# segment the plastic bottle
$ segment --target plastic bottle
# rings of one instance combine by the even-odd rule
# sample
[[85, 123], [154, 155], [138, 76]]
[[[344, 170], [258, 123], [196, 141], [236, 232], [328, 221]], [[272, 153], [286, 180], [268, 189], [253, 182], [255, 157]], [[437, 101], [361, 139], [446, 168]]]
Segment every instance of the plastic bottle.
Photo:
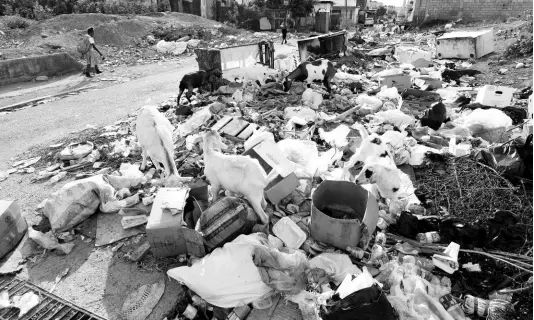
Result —
[[440, 302], [450, 315], [456, 320], [466, 320], [465, 314], [462, 309], [461, 307], [451, 294], [446, 294], [439, 298]]
[[226, 320], [242, 320], [246, 319], [246, 318], [251, 311], [251, 309], [248, 305], [244, 305], [244, 306], [235, 307], [231, 313], [227, 316]]
[[346, 249], [347, 252], [355, 258], [360, 260], [364, 258], [369, 256], [369, 254], [362, 249], [358, 247], [352, 248], [354, 247], [347, 246]]
[[422, 233], [417, 234], [416, 238], [417, 240], [418, 241], [422, 243], [438, 243], [441, 241], [441, 237], [439, 233], [435, 231], [432, 232]]
[[66, 173], [68, 172], [65, 171], [61, 172], [56, 175], [50, 179], [50, 183], [52, 183], [52, 184], [56, 183], [62, 179], [68, 174]]
[[383, 218], [379, 217], [377, 223], [377, 227], [381, 230], [386, 230], [389, 225]]

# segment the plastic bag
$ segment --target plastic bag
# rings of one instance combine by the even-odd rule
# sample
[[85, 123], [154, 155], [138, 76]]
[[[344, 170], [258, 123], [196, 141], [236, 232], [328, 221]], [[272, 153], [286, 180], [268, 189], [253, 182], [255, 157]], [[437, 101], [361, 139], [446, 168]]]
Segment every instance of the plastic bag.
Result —
[[304, 167], [308, 167], [308, 164], [313, 163], [318, 157], [318, 151], [316, 143], [314, 141], [306, 140], [289, 139], [285, 139], [278, 142], [277, 144], [280, 149], [286, 157], [289, 160]]
[[257, 267], [263, 282], [277, 291], [285, 294], [294, 295], [304, 290], [307, 284], [307, 278], [305, 272], [309, 267], [309, 263], [305, 255], [302, 251], [294, 250], [290, 253], [282, 252], [274, 248], [263, 246], [254, 246], [252, 253], [254, 263]]
[[169, 270], [167, 275], [185, 285], [207, 302], [213, 305], [223, 308], [231, 308], [239, 305], [251, 303], [273, 290], [263, 282], [258, 268], [253, 262], [252, 254], [254, 246], [253, 241], [246, 236], [241, 235], [232, 242], [225, 244], [223, 248], [217, 248], [210, 254], [195, 263], [190, 267], [180, 267]]
[[348, 144], [347, 137], [350, 132], [350, 128], [347, 126], [342, 124], [337, 127], [333, 130], [329, 132], [323, 131], [325, 130], [319, 127], [319, 132], [320, 138], [327, 142], [329, 144], [334, 147], [341, 148]]
[[394, 310], [379, 286], [375, 284], [374, 285], [364, 288], [355, 292], [339, 301], [331, 307], [327, 307], [327, 313], [322, 318], [325, 320], [369, 320], [373, 319], [388, 320], [396, 320], [397, 318]]
[[[114, 195], [115, 189], [103, 179], [103, 175], [97, 175], [89, 178], [73, 181], [66, 184], [59, 190], [51, 194], [44, 204], [43, 213], [49, 220], [53, 231], [58, 232], [66, 231], [91, 216], [98, 208], [105, 213], [118, 211], [124, 207], [136, 204], [127, 199], [118, 201]], [[137, 194], [137, 202], [139, 202], [139, 198]]]
[[40, 246], [46, 249], [50, 250], [57, 249], [61, 250], [65, 254], [69, 254], [72, 250], [75, 244], [73, 243], [68, 243], [60, 244], [51, 231], [44, 233], [37, 231], [30, 227], [28, 229], [28, 234], [29, 238], [36, 242]]
[[401, 130], [403, 130], [410, 125], [415, 124], [415, 119], [408, 115], [397, 109], [392, 110], [380, 111], [373, 115], [369, 116], [373, 121], [375, 123], [388, 123], [393, 125], [397, 127]]
[[463, 118], [463, 125], [471, 131], [472, 136], [481, 138], [491, 143], [498, 142], [504, 142], [509, 140], [509, 133], [507, 133], [508, 128], [512, 125], [512, 119], [500, 110], [491, 108], [493, 109], [477, 109], [472, 112]]
[[352, 263], [348, 255], [344, 254], [334, 253], [322, 253], [315, 257], [310, 260], [310, 268], [319, 268], [325, 270], [331, 279], [334, 284], [338, 285], [345, 279], [348, 274], [354, 275], [358, 275], [362, 273], [360, 269]]
[[187, 48], [187, 42], [168, 42], [164, 40], [160, 40], [156, 45], [156, 49], [158, 53], [170, 53], [174, 55], [178, 55], [184, 53]]
[[186, 136], [207, 122], [211, 118], [212, 114], [210, 110], [210, 106], [205, 106], [204, 108], [196, 112], [184, 123], [179, 125], [177, 129], [178, 133], [182, 138]]
[[303, 92], [302, 97], [303, 104], [315, 110], [320, 106], [323, 101], [323, 98], [321, 94], [317, 92], [310, 88], [308, 88]]

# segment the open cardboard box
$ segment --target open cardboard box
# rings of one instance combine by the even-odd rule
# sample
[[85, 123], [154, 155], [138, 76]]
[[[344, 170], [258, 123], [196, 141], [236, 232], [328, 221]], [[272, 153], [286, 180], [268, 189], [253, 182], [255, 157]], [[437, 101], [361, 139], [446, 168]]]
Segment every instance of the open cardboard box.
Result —
[[286, 158], [276, 144], [272, 141], [264, 140], [242, 154], [246, 155], [258, 160], [260, 164], [268, 175], [272, 170], [276, 170], [278, 174], [268, 185], [265, 189], [265, 193], [266, 197], [271, 203], [276, 204], [278, 203], [292, 192], [298, 187], [299, 183], [298, 179], [294, 172], [296, 168], [294, 164]]
[[146, 229], [147, 238], [154, 256], [158, 257], [175, 256], [183, 254], [189, 254], [198, 257], [202, 257], [206, 254], [202, 236], [196, 230], [187, 228], [183, 219], [183, 214], [178, 214], [174, 215], [168, 210], [162, 210], [163, 199], [175, 197], [179, 192], [179, 188], [161, 188], [156, 195], [147, 224]]
[[[358, 246], [364, 230], [366, 226], [369, 236], [374, 233], [378, 220], [378, 205], [376, 199], [364, 188], [352, 182], [342, 181], [324, 180], [312, 193], [312, 207], [310, 229], [311, 235], [315, 240], [329, 244], [341, 249], [345, 250], [347, 246], [354, 247]], [[331, 216], [334, 209], [336, 213], [343, 212], [344, 217]], [[329, 212], [325, 212], [327, 208]]]

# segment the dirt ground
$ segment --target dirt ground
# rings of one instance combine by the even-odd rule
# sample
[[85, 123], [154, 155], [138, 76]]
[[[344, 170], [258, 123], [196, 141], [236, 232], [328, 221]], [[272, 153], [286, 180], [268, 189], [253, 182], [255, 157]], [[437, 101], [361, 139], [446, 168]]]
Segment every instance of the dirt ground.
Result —
[[[141, 263], [130, 263], [123, 257], [145, 239], [143, 234], [126, 241], [120, 249], [113, 245], [95, 248], [96, 217], [93, 217], [79, 229], [73, 252], [66, 256], [53, 252], [46, 252], [24, 240], [6, 262], [0, 264], [0, 272], [16, 269], [20, 265], [21, 271], [18, 276], [31, 281], [46, 289], [50, 289], [59, 273], [68, 267], [69, 274], [59, 282], [54, 293], [84, 308], [110, 319], [119, 319], [121, 306], [128, 294], [142, 285], [162, 281], [167, 285], [164, 297], [148, 319], [158, 320], [174, 315], [174, 308], [184, 293], [177, 283], [166, 278], [165, 271], [180, 264], [177, 259], [155, 259], [150, 255]], [[0, 50], [3, 58], [15, 57], [23, 52], [26, 56], [66, 50], [75, 47], [78, 37], [90, 26], [95, 26], [97, 31], [96, 42], [105, 45], [104, 53], [112, 54], [116, 47], [146, 53], [145, 57], [153, 56], [154, 52], [143, 47], [142, 39], [162, 25], [176, 25], [179, 34], [188, 34], [191, 30], [220, 29], [219, 23], [195, 16], [172, 13], [161, 17], [131, 16], [81, 15], [73, 16], [65, 15], [35, 24], [27, 30], [10, 32], [0, 41]], [[111, 96], [113, 86], [120, 84], [120, 80], [138, 81], [173, 68], [183, 68], [179, 60], [159, 63], [142, 64], [117, 67], [109, 65], [109, 73], [88, 83], [79, 75], [55, 79], [48, 84], [49, 88], [43, 88], [41, 84], [24, 84], [0, 89], [0, 106], [35, 98], [45, 91], [64, 90], [67, 86], [94, 85], [96, 90], [108, 89]], [[472, 68], [483, 72], [473, 85], [496, 84], [520, 88], [532, 85], [533, 62], [531, 56], [517, 59], [503, 59], [502, 55], [506, 47], [514, 41], [516, 37], [495, 36], [495, 52], [476, 61]], [[0, 199], [15, 199], [19, 201], [29, 225], [40, 225], [43, 219], [35, 210], [41, 201], [63, 185], [64, 181], [52, 186], [45, 183], [31, 183], [31, 176], [15, 174], [0, 184]], [[520, 22], [508, 24], [470, 24], [457, 27], [464, 29], [493, 28], [497, 30], [513, 30]], [[48, 154], [54, 152], [47, 147], [51, 140], [30, 149], [16, 158], [25, 159], [37, 154]], [[79, 130], [74, 133], [60, 133], [55, 141], [75, 141], [94, 134], [89, 130], [81, 132]], [[124, 117], [130, 110], [123, 106], [125, 111], [113, 113], [107, 124], [112, 124], [121, 113]], [[147, 97], [137, 96], [131, 99], [131, 105], [143, 103]], [[9, 95], [12, 90], [26, 90], [20, 95]], [[518, 62], [524, 63], [526, 68], [514, 69]], [[85, 92], [79, 96], [79, 100], [66, 100], [78, 102], [87, 96]], [[235, 34], [236, 30], [226, 28], [224, 32]], [[506, 73], [500, 74], [499, 69], [509, 69]], [[104, 78], [116, 78], [112, 81], [105, 81]], [[26, 259], [28, 253], [32, 258]], [[44, 39], [41, 34], [48, 35]]]

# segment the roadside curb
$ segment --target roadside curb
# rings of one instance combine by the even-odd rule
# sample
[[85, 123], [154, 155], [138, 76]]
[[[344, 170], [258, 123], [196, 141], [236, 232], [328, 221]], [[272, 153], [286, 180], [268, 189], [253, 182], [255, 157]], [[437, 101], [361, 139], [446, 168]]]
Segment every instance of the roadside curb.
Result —
[[0, 107], [0, 111], [12, 111], [19, 108], [25, 107], [25, 106], [33, 104], [46, 99], [68, 95], [72, 93], [76, 93], [85, 90], [93, 88], [93, 86], [85, 86], [83, 87], [67, 91], [41, 97], [32, 99], [6, 106], [2, 107]]

